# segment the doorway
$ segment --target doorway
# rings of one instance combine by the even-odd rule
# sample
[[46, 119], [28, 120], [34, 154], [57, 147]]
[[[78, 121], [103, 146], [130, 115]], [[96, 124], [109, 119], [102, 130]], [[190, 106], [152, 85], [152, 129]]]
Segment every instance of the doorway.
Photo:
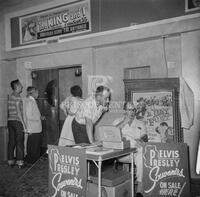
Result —
[[68, 96], [70, 95], [70, 88], [75, 85], [79, 85], [82, 88], [81, 66], [74, 66], [70, 67], [64, 68], [59, 68], [43, 70], [38, 70], [32, 71], [32, 83], [39, 91], [38, 106], [40, 110], [42, 116], [45, 116], [45, 120], [42, 121], [42, 129], [43, 127], [42, 136], [42, 152], [46, 151], [48, 144], [57, 145], [62, 127], [66, 117], [59, 107], [60, 103]]
[[[59, 80], [59, 105], [66, 97], [70, 96], [70, 89], [72, 86], [79, 85], [82, 89], [82, 75], [81, 66], [75, 66], [73, 67], [61, 69], [58, 70]], [[66, 117], [65, 116], [62, 110], [59, 110], [59, 119], [60, 130], [61, 132], [62, 127]]]

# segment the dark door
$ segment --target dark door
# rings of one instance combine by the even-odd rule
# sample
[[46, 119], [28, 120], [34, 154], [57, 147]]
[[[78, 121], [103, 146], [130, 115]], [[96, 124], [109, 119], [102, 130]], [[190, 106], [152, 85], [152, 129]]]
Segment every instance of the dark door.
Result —
[[56, 69], [53, 69], [49, 70], [43, 70], [33, 71], [32, 76], [33, 82], [33, 86], [37, 87], [39, 91], [38, 105], [42, 116], [45, 116], [46, 119], [42, 121], [43, 130], [42, 135], [42, 148], [46, 149], [48, 144], [55, 145], [53, 144], [57, 145], [59, 137], [59, 115], [58, 111], [59, 106], [58, 101], [58, 70]]
[[[59, 103], [61, 103], [67, 97], [71, 95], [70, 90], [71, 87], [75, 85], [79, 85], [82, 89], [82, 81], [81, 70], [81, 66], [75, 66], [71, 67], [62, 69], [59, 69]], [[60, 128], [61, 130], [66, 117], [61, 109], [59, 114], [60, 124]], [[77, 75], [76, 72], [78, 71], [81, 73]]]

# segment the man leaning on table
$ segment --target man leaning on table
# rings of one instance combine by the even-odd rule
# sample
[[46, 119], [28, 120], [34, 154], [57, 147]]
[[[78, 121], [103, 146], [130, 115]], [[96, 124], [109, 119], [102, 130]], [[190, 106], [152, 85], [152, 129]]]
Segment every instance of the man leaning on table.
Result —
[[[131, 102], [127, 102], [124, 106], [125, 113], [124, 113], [123, 117], [116, 119], [113, 123], [113, 124], [121, 129], [123, 137], [124, 137], [128, 140], [130, 140], [131, 146], [131, 148], [137, 148], [137, 153], [134, 154], [134, 159], [136, 167], [137, 187], [137, 197], [142, 197], [142, 180], [143, 170], [142, 149], [142, 143], [148, 141], [147, 132], [146, 127], [143, 121], [139, 120], [136, 119], [137, 106]], [[131, 163], [131, 160], [130, 156], [127, 156], [119, 158], [119, 161], [125, 163]]]
[[80, 106], [75, 115], [75, 117], [72, 122], [72, 130], [74, 138], [76, 144], [81, 143], [95, 143], [93, 130], [94, 126], [99, 119], [108, 109], [111, 94], [110, 89], [104, 86], [98, 86], [96, 90], [95, 95], [89, 97], [82, 102]]

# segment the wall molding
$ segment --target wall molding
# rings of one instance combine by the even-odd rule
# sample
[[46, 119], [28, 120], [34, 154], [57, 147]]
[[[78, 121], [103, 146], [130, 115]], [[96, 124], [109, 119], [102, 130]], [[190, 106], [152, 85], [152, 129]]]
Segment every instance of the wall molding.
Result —
[[8, 140], [7, 127], [5, 126], [0, 126], [0, 143], [1, 141], [0, 146], [0, 158], [1, 162], [3, 159], [3, 161], [7, 160], [7, 144]]
[[62, 38], [58, 39], [58, 42], [49, 44], [41, 45], [30, 48], [26, 46], [19, 47], [10, 51], [6, 52], [2, 55], [4, 59], [26, 57], [44, 54], [75, 50], [86, 48], [91, 48], [122, 43], [132, 41], [141, 41], [151, 39], [160, 38], [164, 36], [166, 37], [192, 31], [200, 30], [200, 13], [195, 14], [166, 19], [154, 22], [147, 23], [113, 30], [101, 32], [85, 35], [68, 38]]

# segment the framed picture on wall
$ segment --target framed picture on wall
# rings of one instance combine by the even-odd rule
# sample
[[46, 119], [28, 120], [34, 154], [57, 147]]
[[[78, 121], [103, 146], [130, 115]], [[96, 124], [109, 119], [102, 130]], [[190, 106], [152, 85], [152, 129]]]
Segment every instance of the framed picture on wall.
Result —
[[185, 0], [185, 11], [188, 12], [193, 11], [200, 10], [200, 0]]
[[147, 128], [147, 132], [149, 141], [154, 142], [171, 142], [183, 142], [183, 133], [181, 127], [180, 113], [179, 106], [179, 95], [180, 85], [179, 78], [146, 78], [142, 79], [124, 79], [125, 91], [125, 101], [130, 101], [134, 102], [137, 106], [137, 110], [136, 115], [137, 119], [141, 120], [145, 122]]
[[174, 134], [174, 112], [173, 95], [174, 97], [173, 91], [138, 91], [132, 91], [132, 101], [137, 104], [137, 114], [136, 112], [137, 119], [142, 119], [145, 123], [147, 128], [147, 132], [149, 141], [160, 142], [173, 142], [175, 137]]

